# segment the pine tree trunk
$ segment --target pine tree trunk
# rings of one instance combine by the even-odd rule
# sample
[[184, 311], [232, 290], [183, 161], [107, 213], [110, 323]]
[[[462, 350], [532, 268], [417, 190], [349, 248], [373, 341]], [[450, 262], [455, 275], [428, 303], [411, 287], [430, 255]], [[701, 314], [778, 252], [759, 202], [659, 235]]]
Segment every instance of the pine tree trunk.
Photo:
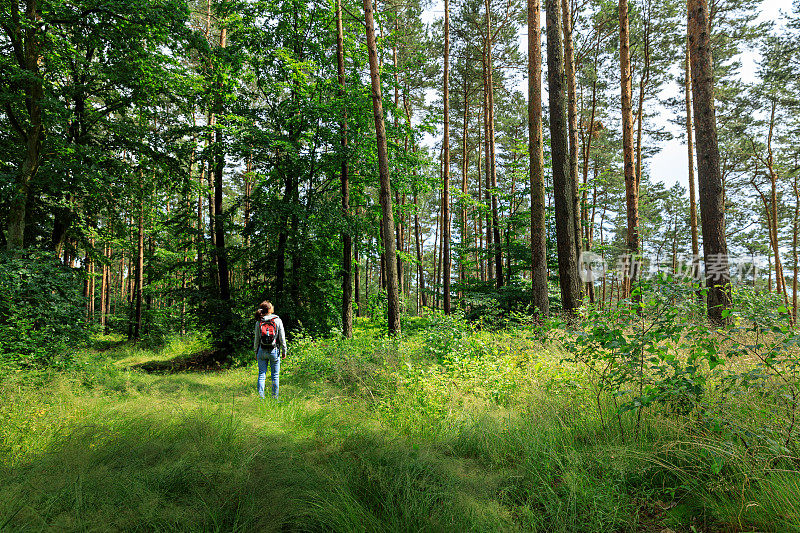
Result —
[[[586, 206], [589, 166], [592, 145], [595, 135], [595, 122], [597, 107], [597, 88], [599, 76], [596, 75], [592, 83], [592, 92], [590, 108], [591, 108], [588, 126], [588, 130], [584, 135], [585, 141], [583, 144], [583, 175], [582, 180], [584, 188], [581, 206], [581, 215], [582, 221], [588, 222], [586, 213], [587, 205]], [[596, 73], [597, 71], [600, 45], [601, 41], [601, 33], [598, 31], [597, 40], [594, 51], [594, 69]], [[587, 224], [584, 230], [587, 249], [591, 249], [590, 238], [591, 225]], [[595, 176], [598, 170], [595, 167]]]
[[[223, 302], [230, 302], [229, 274], [225, 237], [223, 204], [223, 175], [225, 163], [225, 156], [223, 146], [224, 139], [221, 128], [217, 128], [215, 134], [214, 152], [215, 156], [214, 181], [214, 231], [216, 238], [216, 259], [218, 268], [219, 296]], [[217, 89], [220, 93], [216, 95], [215, 115], [220, 115], [222, 111], [222, 82], [220, 76]], [[226, 47], [226, 29], [222, 27], [219, 41], [221, 49]]]
[[[480, 208], [475, 210], [476, 242], [476, 249], [475, 254], [476, 264], [479, 271], [479, 276], [482, 283], [488, 281], [488, 275], [484, 260], [484, 251], [488, 246], [488, 242], [484, 243], [483, 215]], [[477, 168], [476, 177], [478, 193], [477, 197], [479, 203], [483, 196], [483, 182], [480, 152], [480, 148], [478, 148], [478, 156], [476, 159], [476, 166]], [[479, 138], [478, 147], [481, 143]], [[483, 110], [485, 114], [485, 106]]]
[[800, 188], [798, 185], [798, 173], [795, 171], [792, 185], [795, 198], [795, 208], [792, 229], [792, 244], [793, 272], [792, 289], [793, 293], [792, 298], [792, 321], [795, 325], [797, 322], [798, 296], [797, 292], [798, 286], [798, 235], [800, 219]]
[[529, 56], [528, 73], [529, 106], [528, 111], [531, 208], [531, 248], [532, 304], [538, 313], [545, 316], [549, 314], [548, 279], [546, 248], [546, 218], [543, 140], [541, 78], [542, 68], [541, 45], [541, 0], [528, 0], [527, 7], [528, 39], [528, 52]]
[[[364, 300], [366, 305], [368, 306], [370, 301], [369, 298], [370, 290], [371, 271], [370, 256], [368, 255], [365, 260], [365, 295]], [[365, 316], [370, 316], [368, 307], [366, 307], [367, 313], [366, 311]]]
[[[391, 236], [394, 231], [394, 225], [385, 128], [374, 26], [374, 22], [372, 0], [363, 0], [365, 15], [367, 46], [369, 58], [370, 73], [378, 158], [378, 164], [380, 180], [380, 201], [383, 215], [381, 225], [385, 236]], [[396, 254], [394, 239], [386, 238], [383, 243], [387, 261], [385, 261], [388, 303], [388, 333], [395, 335], [400, 334], [400, 314], [397, 265], [395, 260]]]
[[360, 285], [360, 268], [359, 245], [358, 239], [354, 244], [353, 249], [353, 279], [355, 302], [355, 317], [362, 317], [362, 303]]
[[143, 281], [144, 281], [143, 269], [144, 257], [144, 208], [145, 204], [142, 172], [140, 170], [140, 200], [138, 221], [137, 228], [137, 253], [136, 268], [133, 295], [135, 303], [134, 325], [132, 338], [137, 341], [140, 337], [142, 326]]
[[688, 11], [691, 71], [694, 120], [698, 166], [698, 175], [704, 254], [706, 268], [707, 310], [710, 321], [717, 324], [724, 323], [723, 310], [730, 308], [730, 284], [724, 216], [724, 192], [721, 174], [714, 104], [712, 58], [708, 19], [708, 0], [688, 0]]
[[567, 96], [564, 83], [563, 44], [559, 0], [546, 0], [547, 53], [551, 143], [558, 257], [562, 305], [565, 311], [573, 312], [581, 305], [580, 288], [577, 266], [575, 235], [573, 189], [570, 182], [568, 132], [566, 108], [567, 104]]
[[427, 295], [425, 291], [425, 281], [423, 257], [421, 241], [421, 232], [419, 220], [419, 207], [416, 189], [413, 194], [414, 208], [415, 243], [417, 261], [418, 279], [417, 283], [419, 295], [418, 302], [423, 307], [419, 309], [419, 315], [423, 314], [421, 309], [428, 306]]
[[627, 242], [629, 266], [624, 273], [623, 293], [627, 296], [638, 274], [637, 264], [640, 251], [638, 202], [639, 196], [634, 165], [633, 126], [631, 91], [631, 75], [629, 31], [628, 0], [619, 0], [620, 50], [621, 91], [623, 145], [624, 175], [626, 194], [627, 228]]
[[205, 179], [206, 165], [206, 161], [202, 160], [200, 164], [200, 170], [198, 174], [197, 218], [197, 228], [196, 232], [197, 244], [196, 271], [196, 276], [194, 284], [196, 289], [201, 289], [203, 280], [203, 253], [205, 237], [204, 203], [203, 198], [203, 186]]
[[[345, 338], [351, 338], [353, 331], [352, 317], [353, 313], [351, 272], [352, 268], [352, 241], [349, 229], [349, 203], [350, 199], [347, 152], [348, 143], [347, 128], [347, 112], [344, 108], [340, 125], [341, 145], [342, 149], [340, 175], [342, 199], [342, 213], [347, 225], [346, 230], [342, 232], [343, 251], [342, 262], [342, 333]], [[345, 78], [343, 36], [342, 13], [341, 0], [336, 0], [337, 53], [337, 68], [342, 106], [345, 102]]]
[[441, 271], [442, 241], [441, 237], [442, 229], [442, 210], [441, 195], [440, 193], [439, 204], [439, 209], [437, 213], [437, 220], [436, 231], [434, 239], [433, 270], [434, 275], [433, 279], [434, 299], [434, 308], [438, 309], [441, 302], [440, 292], [441, 284]]
[[443, 118], [444, 126], [443, 149], [443, 189], [442, 206], [443, 228], [442, 236], [443, 250], [443, 309], [445, 314], [451, 314], [451, 302], [450, 289], [451, 283], [450, 260], [451, 253], [450, 244], [451, 237], [450, 232], [450, 173], [449, 102], [449, 64], [450, 44], [449, 21], [449, 0], [444, 0], [444, 60], [443, 83]]
[[644, 59], [643, 71], [639, 83], [639, 94], [638, 109], [636, 117], [637, 122], [636, 137], [636, 165], [635, 169], [636, 190], [639, 191], [642, 173], [642, 154], [643, 132], [643, 117], [644, 105], [646, 94], [646, 89], [650, 76], [650, 19], [651, 15], [650, 10], [650, 0], [648, 0], [643, 21], [644, 26], [642, 31], [644, 39], [643, 47]]
[[491, 187], [491, 213], [492, 245], [491, 250], [494, 256], [494, 271], [496, 283], [498, 288], [504, 285], [502, 253], [499, 224], [499, 214], [497, 192], [496, 154], [495, 139], [494, 93], [493, 72], [493, 44], [491, 20], [491, 7], [490, 0], [485, 0], [486, 18], [486, 77], [488, 104], [487, 116], [488, 120], [487, 138], [489, 150], [489, 156], [487, 160], [487, 168], [490, 180], [486, 187]]
[[109, 265], [108, 264], [108, 256], [109, 248], [108, 244], [104, 244], [103, 255], [105, 260], [103, 263], [101, 273], [100, 302], [100, 324], [105, 329], [107, 310], [107, 302], [106, 298], [107, 294], [108, 274]]
[[578, 131], [577, 116], [576, 71], [572, 24], [572, 11], [570, 7], [570, 0], [562, 0], [561, 6], [562, 12], [562, 27], [564, 39], [564, 61], [568, 100], [568, 125], [570, 181], [572, 188], [574, 221], [575, 227], [576, 257], [580, 257], [582, 248], [581, 209], [578, 192]]
[[[689, 193], [689, 212], [692, 245], [691, 276], [700, 284], [699, 269], [699, 245], [697, 219], [697, 211], [696, 192], [694, 164], [694, 148], [693, 144], [691, 86], [690, 54], [687, 27], [687, 33], [685, 67], [685, 90], [686, 124], [688, 167]], [[702, 299], [702, 293], [698, 290], [697, 295], [699, 299]]]
[[782, 261], [780, 257], [780, 246], [778, 230], [779, 221], [778, 216], [777, 177], [774, 165], [772, 142], [774, 133], [775, 117], [777, 102], [773, 98], [771, 107], [767, 145], [767, 151], [766, 164], [770, 181], [771, 190], [770, 203], [770, 210], [773, 246], [773, 250], [775, 259], [776, 287], [778, 293], [783, 295], [784, 302], [787, 308], [789, 307], [787, 290]]
[[[491, 204], [490, 190], [491, 186], [491, 169], [490, 156], [491, 158], [489, 123], [489, 95], [487, 50], [488, 46], [484, 40], [483, 61], [483, 88], [484, 154], [484, 202], [488, 209]], [[486, 269], [486, 281], [493, 279], [491, 263], [491, 253], [493, 249], [493, 234], [491, 230], [491, 221], [489, 211], [481, 215], [485, 217], [485, 243]]]
[[467, 200], [468, 194], [468, 171], [469, 159], [468, 144], [469, 102], [469, 98], [467, 82], [467, 74], [465, 69], [463, 80], [463, 96], [464, 94], [463, 109], [462, 152], [462, 175], [461, 192], [462, 196], [461, 205], [461, 228], [460, 240], [461, 248], [459, 258], [459, 279], [461, 287], [459, 291], [459, 298], [463, 298], [463, 292], [466, 282], [466, 267], [468, 244], [467, 232], [468, 206]]

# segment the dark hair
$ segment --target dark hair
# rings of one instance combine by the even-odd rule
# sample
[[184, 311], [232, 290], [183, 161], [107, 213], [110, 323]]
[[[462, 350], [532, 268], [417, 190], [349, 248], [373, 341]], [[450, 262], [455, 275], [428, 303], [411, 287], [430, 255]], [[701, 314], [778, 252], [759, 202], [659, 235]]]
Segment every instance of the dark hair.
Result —
[[260, 303], [258, 307], [254, 314], [254, 319], [259, 320], [265, 316], [273, 312], [274, 310], [273, 304], [270, 301], [266, 300]]

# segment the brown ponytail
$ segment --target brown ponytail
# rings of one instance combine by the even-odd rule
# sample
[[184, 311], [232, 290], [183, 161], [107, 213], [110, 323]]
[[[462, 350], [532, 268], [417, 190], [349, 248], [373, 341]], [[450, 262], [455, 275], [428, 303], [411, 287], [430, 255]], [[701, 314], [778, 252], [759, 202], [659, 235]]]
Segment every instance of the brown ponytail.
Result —
[[261, 320], [265, 316], [269, 314], [273, 313], [274, 309], [273, 305], [270, 301], [266, 300], [260, 303], [258, 307], [254, 314], [254, 320]]

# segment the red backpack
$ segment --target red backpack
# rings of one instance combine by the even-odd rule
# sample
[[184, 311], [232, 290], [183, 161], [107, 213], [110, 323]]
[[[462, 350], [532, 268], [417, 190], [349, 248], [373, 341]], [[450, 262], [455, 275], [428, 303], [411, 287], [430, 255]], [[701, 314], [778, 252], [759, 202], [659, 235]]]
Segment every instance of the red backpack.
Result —
[[263, 348], [274, 349], [276, 345], [277, 329], [275, 321], [276, 316], [268, 319], [262, 318], [260, 326], [261, 335], [260, 338], [260, 346]]

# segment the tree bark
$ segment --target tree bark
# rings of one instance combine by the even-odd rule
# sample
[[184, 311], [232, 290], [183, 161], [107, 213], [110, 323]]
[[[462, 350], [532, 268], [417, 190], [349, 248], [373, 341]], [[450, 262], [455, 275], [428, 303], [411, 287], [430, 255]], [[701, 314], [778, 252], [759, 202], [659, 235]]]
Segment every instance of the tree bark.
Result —
[[[588, 131], [582, 135], [585, 140], [583, 144], [583, 173], [582, 180], [584, 188], [582, 196], [581, 209], [581, 220], [587, 222], [584, 233], [587, 249], [591, 249], [591, 240], [590, 233], [592, 225], [588, 224], [586, 209], [586, 203], [588, 191], [588, 182], [589, 162], [591, 154], [592, 143], [596, 134], [595, 127], [595, 122], [597, 107], [597, 88], [599, 77], [597, 70], [602, 33], [598, 29], [597, 34], [597, 39], [594, 49], [594, 56], [593, 63], [595, 76], [592, 82], [591, 111], [588, 126]], [[582, 133], [587, 128], [581, 128]], [[598, 170], [595, 167], [595, 176]]]
[[143, 272], [144, 254], [144, 212], [145, 208], [143, 176], [143, 172], [140, 169], [140, 200], [138, 221], [137, 228], [137, 256], [135, 277], [133, 295], [135, 302], [135, 310], [132, 339], [139, 340], [142, 327], [143, 282], [144, 278]]
[[730, 308], [730, 281], [725, 230], [723, 195], [724, 193], [721, 174], [714, 104], [713, 76], [707, 0], [688, 0], [690, 56], [695, 133], [697, 149], [698, 175], [704, 254], [706, 268], [707, 310], [710, 321], [717, 324], [724, 324], [723, 311]]
[[102, 265], [101, 272], [100, 303], [100, 324], [105, 329], [107, 312], [107, 289], [109, 269], [109, 245], [104, 243], [103, 254], [104, 260]]
[[443, 229], [442, 233], [443, 267], [443, 310], [445, 314], [451, 314], [451, 304], [450, 289], [451, 283], [450, 260], [451, 251], [450, 244], [451, 237], [450, 232], [450, 164], [449, 113], [449, 64], [450, 44], [449, 21], [449, 0], [445, 0], [444, 5], [444, 59], [443, 82], [443, 118], [444, 126], [443, 149], [443, 188], [442, 207]]
[[563, 309], [568, 312], [573, 312], [581, 305], [580, 288], [577, 265], [575, 236], [573, 188], [570, 182], [567, 116], [566, 115], [567, 96], [564, 83], [563, 47], [561, 21], [559, 6], [560, 0], [546, 0], [547, 53], [551, 143], [552, 157], [559, 273]]
[[416, 189], [413, 194], [414, 208], [415, 242], [417, 262], [418, 280], [418, 291], [420, 295], [417, 302], [423, 307], [419, 309], [419, 314], [422, 315], [422, 308], [427, 307], [428, 305], [427, 295], [425, 291], [425, 281], [423, 257], [421, 241], [421, 232], [419, 220], [419, 207]]
[[464, 98], [463, 105], [462, 154], [461, 213], [461, 230], [460, 239], [461, 247], [459, 259], [459, 279], [461, 286], [458, 297], [463, 298], [463, 292], [466, 282], [466, 265], [468, 245], [467, 233], [468, 207], [468, 176], [469, 154], [468, 144], [469, 100], [466, 69], [465, 68], [463, 79], [463, 94]]
[[574, 221], [575, 227], [576, 257], [579, 257], [583, 247], [581, 223], [581, 211], [578, 190], [578, 131], [577, 116], [576, 71], [572, 23], [572, 11], [570, 7], [570, 0], [562, 0], [561, 6], [562, 12], [562, 27], [564, 39], [564, 63], [567, 89], [568, 109], [567, 113], [568, 119], [569, 157], [570, 181], [572, 188]]
[[362, 317], [362, 303], [360, 285], [360, 269], [359, 242], [358, 237], [353, 246], [353, 280], [355, 304], [355, 317]]
[[528, 79], [529, 103], [528, 112], [531, 208], [531, 251], [532, 305], [538, 314], [549, 315], [548, 282], [547, 278], [545, 190], [543, 143], [541, 74], [542, 70], [541, 43], [541, 0], [528, 0], [527, 5], [528, 39]]
[[[685, 67], [685, 90], [686, 124], [688, 166], [689, 194], [689, 211], [692, 245], [691, 273], [692, 277], [699, 283], [699, 244], [698, 233], [696, 192], [694, 164], [694, 153], [692, 123], [691, 75], [690, 60], [690, 53], [687, 27], [687, 33]], [[702, 299], [702, 294], [698, 290], [698, 297]]]
[[[14, 186], [8, 214], [8, 224], [6, 230], [6, 245], [9, 250], [24, 248], [24, 238], [27, 214], [27, 206], [33, 181], [40, 164], [41, 143], [44, 132], [42, 117], [42, 103], [44, 92], [39, 66], [40, 58], [40, 24], [36, 0], [25, 0], [25, 14], [20, 13], [15, 2], [11, 8], [11, 29], [7, 37], [12, 41], [15, 58], [21, 70], [26, 73], [26, 79], [20, 83], [23, 85], [27, 115], [27, 121], [18, 120], [14, 116], [10, 106], [5, 107], [18, 135], [25, 144], [25, 155], [21, 163]], [[26, 21], [20, 21], [21, 15]]]
[[494, 254], [494, 267], [496, 284], [498, 288], [504, 285], [501, 241], [500, 236], [497, 190], [496, 156], [495, 139], [493, 64], [493, 48], [490, 0], [485, 0], [486, 18], [486, 47], [485, 56], [486, 68], [487, 124], [487, 145], [488, 149], [487, 164], [487, 175], [489, 179], [486, 187], [491, 187], [490, 197], [491, 201], [491, 230], [492, 234], [490, 251]]
[[629, 31], [628, 0], [619, 0], [620, 50], [621, 90], [623, 143], [624, 176], [626, 195], [627, 227], [628, 267], [624, 273], [624, 294], [628, 294], [638, 275], [637, 263], [640, 251], [639, 232], [639, 217], [638, 206], [639, 196], [634, 165], [633, 128], [633, 123], [631, 93], [632, 89], [631, 78]]
[[792, 228], [792, 243], [793, 273], [792, 288], [793, 292], [792, 301], [792, 321], [795, 325], [797, 321], [798, 297], [797, 291], [798, 287], [798, 235], [800, 220], [800, 189], [798, 186], [798, 173], [795, 172], [792, 184], [795, 200], [795, 207]]
[[[377, 146], [379, 175], [380, 179], [380, 201], [383, 215], [381, 224], [384, 236], [391, 236], [394, 232], [394, 224], [392, 208], [391, 188], [388, 165], [388, 158], [385, 127], [374, 25], [372, 0], [363, 0], [365, 15], [367, 45], [369, 60], [373, 107]], [[387, 286], [388, 306], [388, 330], [390, 334], [397, 335], [401, 333], [400, 322], [400, 312], [398, 286], [398, 279], [395, 244], [393, 238], [386, 238], [383, 243], [386, 257], [385, 265]]]
[[[345, 107], [342, 112], [342, 118], [340, 123], [341, 147], [341, 156], [340, 175], [342, 199], [342, 213], [345, 220], [345, 229], [342, 233], [343, 250], [342, 263], [342, 333], [345, 338], [351, 338], [353, 333], [352, 315], [353, 315], [351, 274], [352, 268], [352, 241], [349, 229], [349, 203], [350, 199], [347, 151], [348, 146], [347, 121], [347, 112]], [[341, 101], [343, 107], [346, 101], [345, 94], [345, 76], [343, 38], [342, 9], [341, 0], [336, 0], [337, 53], [337, 67]]]
[[[485, 175], [483, 184], [484, 202], [488, 209], [491, 204], [491, 198], [490, 194], [491, 182], [490, 174], [491, 170], [490, 160], [491, 156], [489, 127], [489, 95], [487, 50], [488, 46], [485, 40], [482, 60], [483, 74], [483, 117], [484, 127], [483, 131], [484, 135], [484, 171]], [[486, 281], [493, 278], [491, 262], [491, 252], [493, 249], [493, 234], [491, 228], [491, 218], [489, 212], [481, 213], [481, 216], [485, 216], [485, 271]]]
[[[225, 163], [225, 155], [223, 147], [224, 140], [222, 128], [216, 128], [214, 146], [215, 165], [214, 170], [214, 231], [216, 238], [216, 257], [218, 269], [219, 297], [224, 302], [230, 302], [229, 270], [226, 251], [223, 205], [223, 175]], [[223, 105], [222, 101], [223, 97], [222, 76], [218, 74], [215, 108], [215, 115], [221, 115]], [[226, 48], [227, 35], [226, 28], [221, 28], [219, 44], [221, 48]]]
[[648, 0], [644, 16], [642, 33], [644, 38], [643, 48], [644, 60], [643, 71], [639, 83], [639, 96], [637, 116], [636, 141], [636, 163], [635, 170], [637, 195], [640, 187], [642, 172], [643, 115], [644, 105], [646, 94], [646, 89], [650, 76], [650, 54], [651, 2]]

